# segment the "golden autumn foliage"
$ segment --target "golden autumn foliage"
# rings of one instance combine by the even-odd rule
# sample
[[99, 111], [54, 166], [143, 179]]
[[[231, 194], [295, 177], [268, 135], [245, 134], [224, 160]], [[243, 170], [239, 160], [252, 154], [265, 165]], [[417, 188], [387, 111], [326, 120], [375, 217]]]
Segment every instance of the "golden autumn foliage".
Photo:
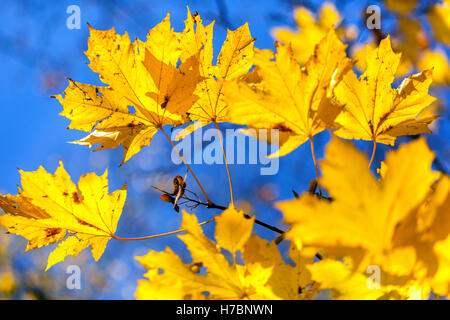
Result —
[[[207, 292], [210, 299], [291, 299], [304, 298], [308, 296], [307, 286], [311, 284], [309, 273], [305, 268], [306, 262], [313, 259], [302, 256], [292, 242], [289, 256], [297, 264], [293, 266], [285, 264], [274, 242], [269, 242], [255, 235], [251, 236], [253, 220], [247, 220], [231, 206], [217, 217], [216, 223], [215, 242], [205, 237], [195, 215], [190, 215], [183, 211], [183, 221], [182, 226], [186, 234], [178, 236], [186, 245], [192, 256], [192, 262], [186, 264], [168, 248], [162, 252], [156, 252], [150, 251], [146, 256], [136, 258], [149, 270], [146, 274], [147, 280], [140, 280], [138, 286], [136, 294], [138, 299], [200, 299], [207, 297], [201, 293]], [[236, 261], [236, 250], [241, 252], [245, 265]], [[231, 253], [231, 257], [224, 254], [223, 249]], [[167, 295], [161, 295], [161, 290], [167, 291]], [[205, 267], [207, 272], [202, 272]]]
[[9, 232], [22, 236], [28, 240], [27, 251], [56, 243], [59, 244], [51, 253], [48, 259], [47, 270], [56, 263], [63, 261], [67, 255], [76, 255], [82, 250], [90, 246], [94, 259], [98, 260], [102, 255], [108, 242], [115, 233], [126, 197], [126, 187], [108, 194], [108, 187], [107, 172], [100, 177], [93, 173], [82, 176], [79, 181], [78, 186], [73, 183], [61, 163], [53, 176], [41, 167], [35, 172], [21, 172], [23, 189], [19, 189], [19, 194], [15, 196], [11, 195], [0, 196], [0, 208], [7, 214], [0, 216], [0, 223], [7, 228]]
[[285, 44], [291, 44], [294, 56], [301, 64], [305, 63], [313, 53], [316, 45], [328, 32], [331, 29], [338, 26], [342, 17], [332, 3], [326, 2], [321, 6], [317, 17], [309, 10], [304, 7], [296, 7], [294, 14], [294, 18], [297, 26], [297, 30], [293, 30], [285, 27], [277, 27], [272, 30], [272, 34], [275, 39]]
[[366, 70], [359, 78], [352, 72], [348, 72], [336, 86], [334, 93], [337, 99], [344, 107], [342, 112], [337, 116], [335, 134], [343, 138], [370, 140], [393, 145], [397, 137], [403, 135], [412, 135], [429, 132], [428, 125], [437, 117], [433, 116], [420, 117], [420, 113], [436, 99], [427, 94], [432, 80], [432, 70], [427, 70], [403, 80], [400, 86], [396, 90], [391, 87], [400, 60], [400, 54], [395, 54], [392, 50], [389, 37], [382, 40], [378, 48], [373, 49], [368, 46], [366, 52]]
[[[248, 127], [244, 132], [250, 134], [267, 129], [279, 134], [278, 142], [266, 136], [265, 141], [281, 147], [270, 158], [287, 155], [310, 140], [320, 193], [316, 194], [314, 188], [293, 199], [276, 202], [275, 207], [280, 210], [289, 229], [285, 233], [274, 227], [268, 229], [283, 234], [274, 241], [263, 240], [254, 231], [254, 224], [267, 225], [235, 207], [229, 170], [231, 204], [226, 208], [212, 202], [189, 165], [185, 163], [207, 200], [203, 203], [199, 197], [195, 204], [222, 210], [213, 219], [199, 223], [197, 216], [183, 211], [180, 230], [139, 238], [122, 238], [115, 235], [126, 197], [126, 186], [109, 194], [107, 172], [101, 176], [91, 173], [81, 176], [76, 186], [61, 164], [53, 175], [41, 167], [35, 172], [21, 172], [21, 186], [17, 195], [0, 195], [0, 223], [12, 233], [28, 239], [27, 251], [57, 244], [49, 256], [46, 269], [89, 246], [96, 261], [102, 256], [109, 240], [139, 240], [176, 234], [190, 252], [190, 260], [183, 259], [169, 247], [136, 258], [146, 269], [145, 279], [139, 280], [136, 292], [137, 299], [312, 299], [328, 288], [332, 299], [426, 299], [431, 293], [450, 298], [450, 177], [431, 168], [435, 156], [422, 136], [389, 152], [378, 167], [378, 178], [370, 170], [378, 142], [394, 146], [398, 136], [432, 133], [429, 127], [440, 116], [430, 111], [435, 98], [428, 92], [435, 79], [440, 85], [449, 82], [448, 63], [437, 51], [427, 50], [421, 59], [408, 62], [421, 65], [421, 72], [408, 76], [394, 89], [393, 84], [400, 74], [402, 52], [393, 52], [390, 34], [357, 54], [360, 61], [349, 58], [340, 13], [329, 3], [323, 5], [317, 17], [302, 7], [295, 11], [298, 30], [274, 29], [275, 51], [256, 49], [247, 23], [228, 32], [214, 64], [213, 51], [213, 23], [204, 26], [200, 16], [187, 10], [184, 31], [175, 32], [170, 23], [170, 15], [149, 31], [146, 41], [131, 41], [127, 33], [120, 35], [113, 29], [102, 31], [89, 26], [90, 35], [86, 54], [91, 69], [98, 74], [104, 86], [84, 84], [71, 79], [63, 94], [54, 96], [63, 107], [61, 115], [70, 120], [69, 128], [89, 133], [74, 144], [91, 146], [100, 144], [95, 150], [124, 147], [122, 165], [149, 143], [160, 130], [176, 149], [163, 126], [185, 126], [174, 140], [183, 139], [201, 125], [214, 123], [219, 131], [219, 124], [225, 122]], [[313, 136], [328, 129], [333, 136], [318, 167], [314, 151]], [[177, 208], [186, 188], [185, 178], [178, 175], [173, 193], [165, 192], [160, 198]], [[407, 1], [401, 5], [386, 0], [386, 6], [403, 17], [410, 14], [417, 1]], [[350, 142], [340, 139], [373, 141], [374, 149], [370, 160]], [[447, 2], [430, 10], [429, 16], [447, 21]], [[215, 220], [214, 241], [204, 234], [201, 226]], [[435, 37], [446, 43], [445, 23], [434, 26]], [[279, 241], [290, 241], [288, 252], [279, 251]], [[370, 283], [373, 273], [381, 278], [379, 283]], [[356, 68], [365, 69], [358, 77]], [[416, 46], [410, 43], [402, 48]]]
[[346, 56], [345, 50], [346, 46], [338, 39], [332, 28], [316, 47], [314, 54], [308, 61], [305, 68], [301, 67], [294, 57], [291, 48], [287, 45], [276, 44], [277, 51], [275, 55], [267, 51], [257, 51], [254, 58], [255, 70], [257, 80], [242, 81], [230, 84], [226, 89], [225, 93], [229, 107], [229, 118], [234, 123], [247, 125], [252, 128], [258, 128], [278, 129], [280, 133], [280, 148], [274, 156], [281, 156], [289, 153], [316, 134], [333, 126], [334, 119], [340, 110], [339, 106], [333, 104], [328, 93], [339, 83], [343, 75], [351, 69], [352, 63]]
[[[439, 292], [440, 281], [435, 278], [439, 265], [446, 263], [444, 256], [442, 263], [434, 248], [443, 245], [450, 232], [448, 220], [448, 203], [450, 199], [449, 178], [430, 169], [434, 156], [422, 139], [403, 146], [397, 151], [390, 152], [387, 156], [381, 180], [377, 181], [368, 169], [366, 156], [349, 144], [333, 138], [326, 151], [326, 157], [321, 163], [323, 185], [334, 201], [329, 202], [321, 200], [308, 194], [302, 195], [299, 199], [278, 203], [288, 224], [292, 226], [285, 236], [301, 243], [305, 247], [313, 247], [327, 257], [348, 259], [353, 271], [364, 273], [370, 265], [380, 266], [386, 280], [378, 296], [414, 287], [416, 291], [422, 289], [425, 297], [428, 293], [430, 285], [435, 292], [447, 295], [448, 289]], [[327, 278], [332, 277], [331, 264], [327, 270]], [[318, 275], [314, 280], [321, 282], [326, 281]], [[334, 265], [339, 269], [343, 269], [341, 265]], [[355, 292], [354, 299], [360, 294]], [[335, 274], [340, 276], [341, 270]]]
[[[162, 125], [178, 125], [186, 122], [184, 114], [198, 98], [195, 92], [197, 85], [202, 79], [199, 68], [198, 52], [195, 52], [177, 67], [180, 56], [185, 53], [181, 45], [180, 34], [174, 32], [170, 25], [169, 14], [165, 19], [149, 32], [146, 43], [138, 40], [132, 43], [127, 33], [122, 36], [117, 34], [114, 29], [106, 31], [96, 30], [90, 27], [91, 36], [88, 42], [88, 49], [85, 53], [90, 61], [89, 67], [95, 72], [99, 73], [101, 80], [109, 87], [98, 87], [69, 80], [69, 85], [63, 95], [55, 96], [65, 108], [61, 114], [71, 120], [70, 128], [89, 132], [94, 131], [84, 138], [74, 143], [90, 146], [98, 143], [102, 144], [96, 150], [115, 148], [122, 144], [124, 148], [124, 158], [122, 163], [127, 161], [145, 146], [150, 144], [151, 139]], [[134, 112], [127, 107], [131, 105], [135, 108]]]
[[[227, 115], [228, 106], [224, 99], [223, 89], [225, 84], [247, 74], [253, 62], [253, 43], [255, 39], [251, 37], [248, 25], [246, 24], [233, 31], [228, 30], [226, 39], [217, 58], [217, 64], [213, 65], [213, 23], [205, 27], [199, 15], [192, 16], [188, 8], [188, 17], [185, 23], [182, 42], [187, 52], [196, 52], [200, 50], [200, 57], [199, 61], [200, 69], [200, 73], [203, 78], [198, 88], [200, 97], [187, 112], [189, 119], [195, 121], [200, 121], [202, 126], [214, 122], [234, 122]], [[192, 124], [179, 133], [175, 139], [178, 140], [183, 138], [197, 128]]]

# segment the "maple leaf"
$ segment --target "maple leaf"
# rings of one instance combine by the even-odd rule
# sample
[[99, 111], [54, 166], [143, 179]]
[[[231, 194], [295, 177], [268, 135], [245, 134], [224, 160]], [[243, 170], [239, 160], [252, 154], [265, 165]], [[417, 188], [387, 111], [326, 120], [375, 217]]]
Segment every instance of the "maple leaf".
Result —
[[[182, 227], [187, 233], [179, 236], [188, 248], [192, 256], [192, 263], [184, 263], [169, 247], [162, 252], [155, 252], [151, 251], [145, 256], [136, 258], [148, 269], [146, 276], [149, 280], [140, 280], [136, 293], [137, 299], [195, 299], [206, 298], [202, 293], [208, 292], [208, 299], [275, 299], [286, 298], [295, 299], [299, 297], [298, 290], [299, 285], [306, 287], [310, 278], [305, 266], [307, 260], [296, 260], [296, 267], [285, 264], [274, 242], [270, 243], [254, 235], [250, 237], [253, 226], [253, 219], [246, 219], [232, 207], [224, 211], [224, 216], [216, 221], [216, 243], [209, 239], [204, 235], [195, 215], [190, 215], [183, 211], [183, 220]], [[229, 262], [221, 249], [241, 251], [246, 265]], [[231, 239], [225, 236], [237, 230]]]
[[71, 180], [61, 161], [54, 175], [49, 173], [42, 167], [33, 172], [25, 172], [20, 170], [23, 190], [19, 189], [19, 195], [0, 195], [0, 207], [6, 214], [0, 216], [0, 224], [6, 227], [10, 233], [22, 236], [28, 240], [27, 251], [56, 243], [60, 244], [50, 253], [46, 270], [55, 264], [62, 261], [69, 255], [76, 255], [84, 249], [90, 246], [93, 256], [96, 261], [101, 257], [109, 241], [114, 234], [126, 199], [126, 185], [121, 189], [108, 194], [108, 188], [107, 171], [101, 176], [91, 173], [81, 176], [77, 187]]
[[430, 7], [429, 11], [427, 13], [428, 19], [432, 27], [433, 32], [435, 39], [444, 43], [447, 45], [450, 45], [450, 19], [448, 19], [450, 12], [450, 0], [443, 0], [442, 2]]
[[[429, 40], [426, 33], [422, 28], [420, 20], [401, 15], [398, 19], [398, 28], [394, 31], [394, 35], [392, 45], [395, 52], [401, 52], [401, 58], [395, 73], [395, 77], [403, 77], [411, 74], [415, 66], [419, 67], [420, 70], [431, 69], [434, 65], [428, 65], [428, 67], [419, 66], [419, 61], [422, 60], [429, 45]], [[367, 69], [367, 65], [366, 61], [368, 52], [375, 50], [381, 40], [381, 35], [375, 34], [367, 45], [359, 44], [352, 46], [353, 56], [356, 61], [356, 67], [362, 72]], [[435, 85], [436, 72], [440, 72], [437, 64], [433, 71], [433, 81], [431, 85]], [[398, 1], [396, 3], [401, 4]]]
[[253, 235], [246, 244], [243, 254], [244, 261], [249, 264], [254, 263], [259, 263], [264, 267], [273, 267], [272, 274], [267, 283], [275, 294], [281, 298], [290, 300], [297, 299], [311, 299], [315, 293], [311, 291], [311, 275], [306, 266], [313, 263], [315, 254], [307, 253], [301, 251], [295, 241], [291, 242], [289, 249], [289, 257], [296, 266], [287, 265], [279, 253], [275, 242], [270, 242], [261, 239], [257, 236]]
[[285, 44], [290, 44], [292, 48], [293, 54], [300, 64], [304, 64], [314, 52], [315, 47], [327, 34], [329, 30], [337, 26], [341, 20], [341, 16], [333, 4], [328, 2], [324, 2], [319, 10], [319, 13], [317, 19], [313, 13], [304, 7], [297, 7], [294, 12], [294, 18], [297, 25], [297, 30], [293, 30], [285, 27], [276, 27], [271, 30], [272, 37]]
[[423, 278], [422, 282], [429, 285], [433, 290], [434, 293], [446, 296], [450, 296], [450, 279], [448, 276], [450, 268], [448, 251], [450, 228], [449, 210], [450, 204], [450, 177], [447, 175], [442, 175], [437, 183], [433, 185], [424, 203], [413, 212], [406, 221], [399, 225], [394, 235], [393, 242], [395, 246], [406, 246], [413, 243], [419, 265], [416, 272]]
[[311, 274], [312, 279], [320, 283], [320, 289], [331, 289], [331, 296], [333, 299], [344, 300], [354, 299], [355, 300], [375, 300], [385, 295], [385, 288], [372, 288], [367, 285], [368, 281], [367, 276], [360, 273], [354, 273], [350, 267], [339, 261], [329, 259], [325, 259], [307, 267]]
[[375, 264], [363, 272], [353, 270], [351, 263], [343, 262], [330, 259], [325, 259], [316, 263], [306, 266], [311, 273], [311, 278], [317, 282], [320, 290], [326, 289], [330, 289], [331, 298], [339, 300], [370, 300], [403, 299], [406, 297], [413, 300], [422, 299], [426, 299], [429, 295], [430, 287], [422, 284], [416, 281], [410, 281], [406, 284], [400, 285], [398, 283], [390, 284], [386, 284], [385, 278], [394, 278], [390, 275], [382, 274]]
[[303, 69], [295, 59], [289, 46], [276, 43], [277, 51], [274, 57], [269, 51], [257, 51], [254, 61], [256, 67], [257, 83], [250, 83], [243, 81], [229, 83], [225, 90], [226, 99], [229, 105], [228, 116], [233, 123], [247, 125], [252, 128], [261, 129], [278, 129], [280, 150], [270, 156], [282, 156], [289, 153], [316, 134], [332, 126], [335, 117], [340, 112], [340, 107], [334, 104], [328, 94], [329, 88], [334, 86], [340, 81], [340, 77], [348, 71], [352, 64], [350, 60], [346, 58], [346, 46], [337, 37], [332, 29], [317, 46], [314, 55], [312, 55]]
[[[349, 143], [333, 138], [326, 150], [326, 159], [322, 161], [320, 166], [323, 172], [322, 183], [334, 200], [332, 202], [322, 201], [309, 194], [302, 195], [300, 199], [278, 203], [277, 206], [283, 211], [286, 221], [294, 226], [286, 235], [294, 239], [298, 237], [305, 244], [321, 243], [327, 246], [341, 246], [362, 247], [370, 250], [377, 254], [381, 254], [385, 251], [391, 249], [393, 234], [398, 223], [408, 216], [411, 211], [423, 201], [432, 183], [438, 178], [438, 174], [430, 170], [433, 155], [428, 149], [423, 139], [401, 147], [398, 152], [389, 153], [386, 162], [387, 169], [382, 181], [378, 183], [367, 167], [365, 154], [359, 152]], [[315, 219], [316, 214], [311, 212], [325, 212], [321, 219]]]
[[422, 53], [422, 57], [417, 63], [419, 69], [422, 70], [433, 68], [433, 84], [440, 85], [446, 85], [450, 84], [450, 74], [449, 70], [450, 70], [448, 59], [445, 51], [441, 50], [431, 50], [427, 49]]
[[132, 44], [127, 33], [119, 35], [112, 29], [105, 31], [96, 30], [89, 26], [90, 34], [86, 55], [90, 61], [89, 67], [100, 75], [100, 79], [110, 87], [100, 87], [78, 83], [69, 78], [69, 85], [62, 95], [55, 96], [63, 106], [64, 110], [61, 114], [71, 120], [69, 128], [93, 133], [73, 143], [91, 146], [97, 143], [102, 144], [95, 150], [115, 148], [122, 144], [124, 148], [124, 157], [122, 165], [145, 146], [149, 145], [154, 134], [164, 125], [179, 125], [187, 121], [184, 114], [198, 98], [195, 92], [197, 84], [202, 80], [199, 70], [198, 52], [187, 58], [177, 67], [182, 50], [180, 43], [180, 34], [174, 32], [170, 25], [170, 16], [168, 15], [162, 22], [149, 31], [146, 42], [137, 39]]
[[433, 278], [431, 283], [433, 290], [436, 294], [445, 295], [443, 296], [449, 297], [450, 293], [450, 240], [450, 236], [443, 241], [440, 241], [435, 244], [433, 248], [433, 252], [439, 257], [437, 270]]
[[393, 145], [397, 136], [406, 135], [412, 135], [430, 132], [428, 126], [437, 116], [420, 117], [420, 113], [436, 99], [428, 94], [428, 89], [431, 83], [432, 71], [428, 70], [411, 76], [403, 81], [395, 91], [391, 86], [400, 60], [400, 54], [395, 54], [392, 50], [389, 36], [382, 40], [378, 48], [371, 49], [368, 45], [366, 51], [366, 71], [358, 79], [353, 71], [348, 72], [336, 86], [333, 91], [337, 100], [345, 106], [336, 119], [336, 129], [335, 134], [346, 139], [361, 139]]
[[234, 255], [236, 251], [241, 250], [251, 235], [252, 229], [254, 223], [255, 217], [248, 219], [244, 219], [240, 218], [245, 214], [242, 210], [238, 212], [232, 205], [229, 208], [225, 210], [215, 219], [216, 223], [215, 237], [218, 244], [223, 248], [229, 251]]
[[228, 30], [226, 39], [222, 46], [217, 59], [217, 64], [213, 66], [213, 47], [212, 43], [214, 22], [207, 26], [204, 26], [199, 15], [192, 15], [188, 9], [188, 13], [181, 41], [184, 51], [181, 57], [182, 61], [189, 56], [200, 51], [200, 55], [199, 64], [200, 74], [203, 78], [196, 92], [199, 98], [187, 112], [188, 115], [191, 120], [201, 122], [200, 125], [192, 124], [177, 134], [175, 138], [177, 141], [188, 135], [201, 126], [205, 126], [212, 122], [226, 122], [230, 119], [226, 118], [227, 105], [224, 101], [223, 87], [225, 83], [243, 76], [248, 72], [252, 65], [254, 39], [251, 35], [247, 23], [233, 31]]
[[[398, 150], [387, 155], [382, 179], [378, 183], [366, 165], [366, 156], [349, 144], [333, 138], [326, 151], [326, 159], [321, 162], [322, 175], [321, 182], [332, 198], [332, 202], [321, 200], [309, 194], [302, 195], [299, 199], [278, 203], [277, 207], [282, 210], [286, 222], [292, 225], [285, 237], [299, 241], [305, 245], [330, 251], [341, 250], [341, 257], [347, 256], [351, 257], [356, 250], [363, 251], [363, 256], [353, 262], [357, 270], [362, 271], [369, 265], [380, 265], [393, 281], [392, 285], [408, 287], [420, 285], [427, 286], [435, 272], [435, 265], [437, 257], [430, 253], [435, 243], [444, 239], [450, 233], [450, 222], [444, 208], [449, 190], [444, 186], [430, 198], [431, 187], [440, 175], [430, 169], [434, 155], [427, 147], [423, 139], [401, 146]], [[445, 176], [438, 185], [445, 184]], [[420, 221], [429, 221], [425, 226]], [[427, 218], [417, 219], [418, 215]], [[417, 211], [420, 207], [423, 211]]]

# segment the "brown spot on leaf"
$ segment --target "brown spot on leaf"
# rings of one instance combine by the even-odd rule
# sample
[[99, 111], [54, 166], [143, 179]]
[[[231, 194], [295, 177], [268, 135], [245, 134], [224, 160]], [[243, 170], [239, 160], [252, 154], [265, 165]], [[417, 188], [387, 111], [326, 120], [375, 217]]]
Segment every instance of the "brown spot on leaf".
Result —
[[62, 229], [60, 228], [47, 228], [46, 230], [45, 228], [46, 236], [47, 237], [51, 237], [62, 232]]
[[380, 124], [384, 122], [388, 117], [390, 113], [388, 113], [390, 112], [386, 113], [380, 117], [380, 121], [379, 122]]
[[165, 96], [164, 98], [164, 102], [161, 104], [161, 108], [164, 109], [165, 109], [169, 101], [169, 96]]
[[89, 223], [85, 221], [80, 219], [77, 217], [75, 217], [79, 224], [80, 223], [82, 225], [88, 226], [94, 228], [98, 230], [102, 230], [100, 228], [96, 227], [96, 226]]
[[74, 201], [76, 204], [80, 204], [81, 203], [81, 199], [79, 193], [77, 192], [73, 192], [72, 196]]
[[290, 128], [286, 127], [283, 123], [279, 123], [277, 124], [272, 127], [272, 129], [276, 129], [284, 132], [293, 132]]
[[79, 223], [83, 225], [90, 226], [90, 224], [86, 222], [85, 221], [80, 219], [76, 217], [76, 219]]

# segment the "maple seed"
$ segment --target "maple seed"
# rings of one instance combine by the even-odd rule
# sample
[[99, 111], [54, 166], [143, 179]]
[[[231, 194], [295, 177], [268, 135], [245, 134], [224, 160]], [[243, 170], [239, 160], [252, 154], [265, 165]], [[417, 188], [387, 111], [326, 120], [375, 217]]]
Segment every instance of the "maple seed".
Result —
[[174, 203], [174, 198], [171, 196], [167, 194], [162, 194], [160, 197], [161, 200], [166, 202], [173, 203]]
[[[178, 175], [174, 178], [173, 183], [173, 193], [171, 194], [175, 195], [179, 193], [179, 192], [181, 193], [180, 197], [183, 196], [184, 193], [186, 188], [186, 184], [184, 181], [183, 177], [179, 175]], [[181, 191], [180, 189], [181, 187]]]
[[314, 194], [315, 194], [317, 186], [318, 186], [317, 180], [316, 179], [312, 179], [309, 184], [309, 193]]

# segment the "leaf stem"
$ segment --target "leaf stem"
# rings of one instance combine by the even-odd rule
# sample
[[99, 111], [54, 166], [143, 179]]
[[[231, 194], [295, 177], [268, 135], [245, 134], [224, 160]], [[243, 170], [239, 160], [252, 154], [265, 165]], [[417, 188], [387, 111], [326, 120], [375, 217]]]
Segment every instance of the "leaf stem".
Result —
[[371, 158], [369, 162], [368, 167], [370, 169], [372, 162], [373, 162], [376, 151], [377, 144], [375, 139], [374, 141], [373, 139], [373, 148]]
[[201, 190], [207, 201], [209, 205], [213, 204], [213, 203], [208, 196], [206, 192], [194, 173], [189, 164], [187, 163], [182, 155], [168, 135], [162, 126], [160, 128], [161, 132], [162, 131], [166, 138], [172, 146], [177, 152], [180, 157], [194, 178]]
[[214, 121], [217, 131], [219, 135], [220, 140], [223, 152], [223, 155], [226, 166], [229, 183], [230, 193], [231, 203], [234, 207], [234, 200], [232, 183], [231, 176], [229, 168], [229, 165], [227, 160], [225, 148], [224, 146], [222, 134], [216, 121]]
[[314, 143], [312, 134], [311, 136], [310, 134], [309, 138], [311, 146], [311, 151], [314, 164], [316, 172], [317, 179], [317, 183], [319, 190], [319, 196], [322, 197], [322, 191], [319, 176], [319, 171], [317, 162], [315, 154]]
[[[141, 237], [125, 238], [113, 235], [111, 235], [111, 237], [117, 240], [124, 241], [128, 241], [145, 240], [155, 238], [172, 235], [175, 234], [185, 231], [184, 229], [180, 229], [170, 232], [153, 235]], [[212, 218], [199, 224], [199, 226], [201, 226], [211, 222], [214, 221], [215, 217], [213, 218]]]

